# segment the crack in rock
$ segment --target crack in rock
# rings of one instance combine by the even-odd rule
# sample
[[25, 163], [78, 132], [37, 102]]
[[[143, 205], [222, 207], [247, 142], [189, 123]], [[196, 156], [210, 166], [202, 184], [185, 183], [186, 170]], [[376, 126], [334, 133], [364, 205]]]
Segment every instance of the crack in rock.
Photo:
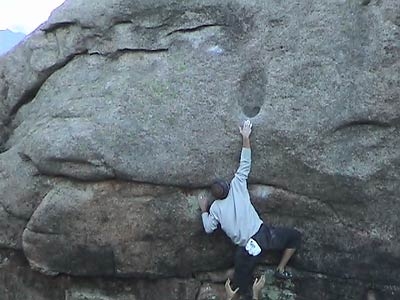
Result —
[[11, 211], [0, 201], [0, 208], [4, 210], [3, 211], [12, 217], [16, 219], [21, 220], [28, 222], [29, 220], [30, 219], [16, 214]]
[[24, 92], [21, 96], [19, 100], [11, 109], [8, 115], [11, 117], [15, 115], [21, 107], [29, 103], [33, 100], [43, 84], [53, 73], [61, 69], [76, 57], [85, 54], [89, 51], [83, 49], [83, 51], [72, 54], [66, 57], [62, 60], [46, 70], [40, 73], [45, 75], [39, 80], [30, 88]]
[[39, 29], [42, 31], [48, 33], [55, 31], [58, 29], [75, 25], [79, 25], [81, 27], [79, 23], [77, 22], [69, 21], [71, 22], [66, 21], [68, 22], [63, 22], [53, 23], [49, 25], [44, 26], [41, 28]]
[[50, 235], [63, 235], [65, 234], [57, 232], [53, 232], [37, 229], [25, 228], [25, 231], [28, 231], [35, 234]]
[[124, 48], [122, 49], [117, 49], [116, 51], [110, 52], [90, 51], [87, 53], [90, 55], [96, 55], [105, 56], [111, 58], [117, 58], [127, 53], [135, 53], [150, 54], [154, 54], [167, 52], [170, 50], [167, 48], [157, 48], [153, 49], [141, 48]]
[[168, 33], [166, 36], [170, 36], [176, 33], [188, 33], [193, 32], [200, 31], [206, 28], [213, 27], [226, 27], [229, 25], [223, 24], [213, 23], [215, 24], [205, 24], [193, 27], [187, 28], [182, 28], [174, 30]]
[[374, 126], [380, 128], [388, 128], [392, 126], [391, 124], [387, 122], [383, 122], [378, 120], [373, 120], [359, 119], [361, 120], [356, 120], [348, 122], [345, 123], [340, 125], [333, 130], [333, 132], [337, 132], [341, 130], [343, 130], [349, 128], [361, 126]]

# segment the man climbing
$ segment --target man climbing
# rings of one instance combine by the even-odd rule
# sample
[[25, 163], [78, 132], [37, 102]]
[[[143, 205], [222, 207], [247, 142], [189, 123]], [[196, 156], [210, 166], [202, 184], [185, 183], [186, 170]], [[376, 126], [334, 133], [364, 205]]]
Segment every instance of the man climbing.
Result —
[[202, 212], [202, 219], [204, 228], [207, 233], [212, 233], [220, 223], [221, 228], [233, 242], [238, 246], [235, 255], [234, 265], [235, 269], [233, 282], [235, 286], [239, 288], [239, 293], [243, 299], [251, 299], [251, 289], [252, 275], [256, 265], [261, 255], [262, 251], [273, 250], [285, 250], [275, 273], [275, 277], [282, 279], [290, 279], [292, 276], [285, 268], [289, 260], [298, 248], [300, 244], [301, 237], [300, 232], [294, 229], [272, 227], [264, 224], [250, 201], [250, 197], [247, 187], [247, 179], [250, 171], [251, 161], [250, 136], [252, 129], [252, 124], [248, 119], [239, 129], [242, 136], [243, 145], [241, 154], [240, 165], [235, 175], [230, 184], [222, 180], [215, 181], [211, 186], [211, 194], [218, 200], [213, 201], [209, 209], [209, 204], [206, 198], [199, 197], [199, 205]]

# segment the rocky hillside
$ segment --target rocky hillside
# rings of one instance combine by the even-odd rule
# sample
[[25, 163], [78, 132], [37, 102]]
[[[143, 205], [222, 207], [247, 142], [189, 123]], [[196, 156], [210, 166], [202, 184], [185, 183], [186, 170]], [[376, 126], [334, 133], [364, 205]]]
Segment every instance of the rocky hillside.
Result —
[[270, 275], [279, 256], [269, 254], [257, 272], [269, 275], [263, 299], [359, 300], [367, 288], [374, 287], [387, 299], [400, 299], [400, 197], [400, 5], [397, 0], [249, 1], [186, 1], [67, 0], [47, 21], [11, 52], [0, 58], [0, 249], [0, 299], [63, 300], [99, 299], [104, 300], [146, 299], [187, 300], [222, 299], [224, 274], [232, 265], [233, 246], [221, 232], [208, 236], [203, 232], [197, 200], [200, 195], [208, 195], [207, 187], [215, 177], [231, 178], [237, 168], [241, 143], [237, 127], [243, 120], [250, 118], [255, 126], [252, 136], [253, 160], [249, 186], [254, 204], [266, 223], [295, 227], [303, 233], [303, 245], [290, 265], [295, 279], [284, 283], [273, 280]]

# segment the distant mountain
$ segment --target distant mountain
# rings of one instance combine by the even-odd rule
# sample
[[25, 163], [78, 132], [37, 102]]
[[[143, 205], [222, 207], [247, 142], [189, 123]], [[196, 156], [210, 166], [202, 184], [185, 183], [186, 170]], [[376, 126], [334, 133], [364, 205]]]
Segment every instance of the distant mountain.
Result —
[[0, 30], [0, 55], [1, 55], [5, 53], [21, 41], [25, 36], [25, 35], [26, 34], [13, 32], [9, 30]]

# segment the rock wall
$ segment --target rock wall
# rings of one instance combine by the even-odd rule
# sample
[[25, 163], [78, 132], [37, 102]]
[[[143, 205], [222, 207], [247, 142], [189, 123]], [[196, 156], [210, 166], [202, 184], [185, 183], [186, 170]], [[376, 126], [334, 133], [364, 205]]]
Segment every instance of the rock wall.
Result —
[[[252, 136], [253, 161], [249, 186], [254, 204], [266, 223], [296, 227], [303, 233], [303, 246], [291, 263], [295, 278], [286, 284], [276, 282], [269, 276], [264, 299], [358, 299], [369, 286], [377, 287], [388, 300], [400, 298], [399, 261], [400, 128], [400, 4], [396, 0], [378, 1], [345, 0], [327, 1], [141, 1], [91, 1], [68, 0], [17, 48], [0, 59], [0, 230], [2, 297], [6, 299], [207, 299], [223, 295], [223, 278], [232, 264], [233, 246], [221, 232], [208, 236], [203, 232], [197, 202], [199, 195], [208, 195], [207, 186], [216, 177], [230, 179], [237, 168], [241, 144], [237, 126], [249, 117], [255, 126]], [[270, 274], [279, 256], [268, 256], [258, 272]]]

